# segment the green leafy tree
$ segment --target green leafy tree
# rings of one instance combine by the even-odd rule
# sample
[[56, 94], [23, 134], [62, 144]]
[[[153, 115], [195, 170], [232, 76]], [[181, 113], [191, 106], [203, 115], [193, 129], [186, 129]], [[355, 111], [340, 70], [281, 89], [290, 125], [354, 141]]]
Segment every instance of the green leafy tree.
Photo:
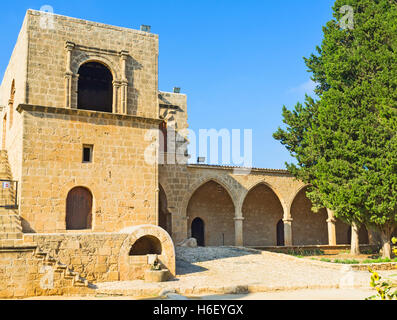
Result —
[[[336, 0], [333, 9], [334, 19], [328, 22], [323, 29], [324, 39], [316, 54], [304, 59], [310, 73], [317, 86], [315, 90], [316, 98], [306, 97], [304, 104], [298, 103], [292, 111], [283, 106], [283, 121], [286, 125], [285, 129], [280, 128], [274, 134], [274, 138], [280, 141], [296, 159], [296, 164], [286, 164], [289, 171], [299, 179], [311, 185], [307, 194], [312, 201], [314, 210], [324, 207], [332, 209], [337, 217], [357, 228], [363, 224], [382, 233], [383, 257], [391, 257], [391, 236], [397, 222], [397, 31], [397, 0]], [[346, 28], [346, 5], [351, 9], [355, 23]]]

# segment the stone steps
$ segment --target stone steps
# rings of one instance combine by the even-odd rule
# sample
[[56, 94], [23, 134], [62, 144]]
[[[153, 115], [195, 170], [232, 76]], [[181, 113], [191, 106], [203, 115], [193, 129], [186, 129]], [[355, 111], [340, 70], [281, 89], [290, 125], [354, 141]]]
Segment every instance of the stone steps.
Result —
[[38, 248], [36, 248], [34, 255], [35, 258], [40, 260], [43, 265], [50, 266], [54, 267], [54, 272], [60, 275], [61, 279], [64, 279], [71, 282], [71, 285], [75, 287], [89, 287], [90, 285], [88, 281], [80, 276], [78, 272], [71, 270], [68, 266], [61, 263], [47, 252], [42, 251]]

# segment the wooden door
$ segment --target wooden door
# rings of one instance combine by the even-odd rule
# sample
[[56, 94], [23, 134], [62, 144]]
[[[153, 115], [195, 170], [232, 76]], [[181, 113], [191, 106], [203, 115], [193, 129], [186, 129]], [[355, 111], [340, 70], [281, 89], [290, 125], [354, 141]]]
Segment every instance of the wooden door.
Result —
[[82, 187], [76, 187], [70, 191], [67, 197], [66, 214], [66, 226], [67, 230], [78, 230], [89, 229], [91, 228], [92, 212], [92, 196], [91, 192], [87, 189]]

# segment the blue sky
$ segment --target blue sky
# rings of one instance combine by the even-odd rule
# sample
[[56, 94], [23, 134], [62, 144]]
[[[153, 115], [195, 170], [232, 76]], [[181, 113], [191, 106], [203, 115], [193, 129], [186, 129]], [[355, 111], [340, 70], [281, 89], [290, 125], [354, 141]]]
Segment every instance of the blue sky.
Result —
[[141, 24], [152, 25], [152, 32], [160, 35], [159, 74], [159, 90], [171, 91], [174, 86], [182, 87], [181, 92], [188, 95], [189, 127], [196, 132], [200, 129], [253, 129], [253, 167], [283, 169], [285, 163], [293, 160], [283, 146], [272, 138], [272, 134], [282, 124], [281, 109], [284, 104], [290, 109], [299, 101], [303, 102], [305, 92], [312, 94], [312, 86], [303, 58], [309, 56], [322, 41], [322, 26], [333, 17], [331, 8], [335, 0], [292, 0], [276, 1], [264, 0], [258, 1], [211, 0], [115, 1], [9, 1], [2, 3], [2, 18], [0, 22], [1, 33], [0, 70], [2, 78], [27, 9], [39, 9], [44, 5], [52, 6], [55, 13], [139, 30]]

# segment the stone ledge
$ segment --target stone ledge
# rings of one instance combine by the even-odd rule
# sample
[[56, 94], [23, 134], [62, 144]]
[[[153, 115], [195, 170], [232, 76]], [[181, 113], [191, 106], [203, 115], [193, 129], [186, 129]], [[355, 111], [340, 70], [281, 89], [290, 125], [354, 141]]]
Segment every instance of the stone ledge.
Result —
[[103, 112], [70, 108], [62, 108], [56, 107], [44, 106], [25, 104], [20, 104], [16, 109], [20, 114], [22, 111], [33, 112], [37, 112], [58, 114], [74, 116], [82, 116], [86, 117], [102, 119], [119, 120], [125, 120], [150, 123], [159, 124], [163, 121], [157, 118], [149, 118], [141, 116], [132, 115], [124, 114], [118, 114]]

